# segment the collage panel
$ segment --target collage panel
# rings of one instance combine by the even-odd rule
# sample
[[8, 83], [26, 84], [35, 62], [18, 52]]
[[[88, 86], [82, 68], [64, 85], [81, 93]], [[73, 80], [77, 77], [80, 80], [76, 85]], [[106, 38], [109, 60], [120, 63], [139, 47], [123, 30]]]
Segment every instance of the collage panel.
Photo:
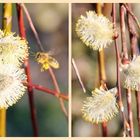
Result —
[[20, 4], [12, 3], [1, 3], [0, 6], [0, 137], [68, 137], [68, 66], [68, 3], [24, 3]]
[[44, 139], [62, 139], [73, 140], [77, 138], [82, 140], [91, 139], [98, 137], [105, 137], [109, 138], [118, 137], [140, 137], [140, 57], [139, 53], [140, 49], [139, 45], [140, 27], [140, 3], [126, 3], [122, 1], [122, 3], [107, 3], [103, 1], [103, 3], [83, 1], [71, 1], [61, 2], [57, 1], [31, 2], [27, 3], [23, 1], [8, 3], [4, 1], [0, 3], [0, 137], [16, 138], [29, 137], [40, 137]]
[[140, 31], [139, 20], [140, 15], [139, 13], [140, 3], [73, 3], [72, 6], [72, 137], [138, 137], [140, 134], [140, 122], [139, 118], [140, 110], [140, 100], [139, 95], [140, 87], [139, 89], [140, 81], [140, 67], [139, 44], [139, 29]]

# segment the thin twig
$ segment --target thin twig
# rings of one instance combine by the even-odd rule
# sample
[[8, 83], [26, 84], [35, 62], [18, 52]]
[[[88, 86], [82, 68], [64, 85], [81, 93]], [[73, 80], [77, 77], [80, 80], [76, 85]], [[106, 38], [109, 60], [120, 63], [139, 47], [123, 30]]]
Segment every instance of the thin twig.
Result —
[[[104, 86], [106, 83], [106, 79], [105, 64], [104, 51], [102, 48], [102, 50], [98, 52], [98, 56], [99, 68], [99, 74], [100, 82], [100, 86], [104, 87]], [[108, 134], [107, 128], [107, 124], [108, 123], [104, 122], [102, 124], [102, 135], [105, 137], [107, 137], [107, 132]], [[97, 3], [97, 13], [98, 15], [102, 14], [102, 10], [101, 3]]]
[[[132, 58], [134, 58], [139, 54], [137, 44], [137, 34], [136, 29], [134, 23], [134, 21], [133, 21], [131, 16], [129, 12], [128, 14], [128, 27], [130, 36], [130, 40], [131, 54]], [[139, 130], [138, 128], [139, 132], [139, 136], [140, 134], [140, 92], [138, 91], [137, 90], [135, 94], [136, 96], [137, 110], [137, 114], [138, 126]], [[131, 4], [128, 4], [129, 9], [131, 10]]]
[[[124, 131], [124, 136], [126, 135], [127, 131], [127, 130], [131, 129], [129, 127], [129, 123], [128, 125], [124, 112], [124, 106], [122, 100], [121, 86], [120, 73], [119, 69], [120, 63], [120, 61], [121, 63], [120, 58], [119, 50], [116, 38], [114, 41], [115, 45], [116, 57], [116, 62], [117, 76], [117, 81], [118, 95], [118, 100], [119, 106], [123, 121]], [[116, 29], [116, 10], [115, 3], [113, 3], [112, 9], [112, 13], [113, 25], [114, 29]]]
[[130, 136], [133, 137], [134, 137], [134, 129], [133, 118], [132, 105], [132, 97], [131, 93], [132, 95], [131, 90], [130, 88], [126, 90], [127, 103], [128, 115], [128, 122], [130, 126]]
[[[37, 41], [39, 47], [41, 51], [45, 51], [44, 50], [39, 37], [37, 32], [34, 26], [31, 18], [27, 9], [24, 4], [21, 4], [22, 7], [25, 13], [28, 20], [30, 26], [34, 34]], [[51, 77], [56, 90], [58, 91], [56, 92], [60, 94], [60, 90], [55, 76], [53, 71], [50, 67], [49, 69], [49, 73]], [[67, 110], [66, 109], [62, 98], [59, 98], [60, 105], [62, 110], [67, 118], [68, 115]]]
[[20, 4], [22, 7], [25, 13], [30, 26], [32, 30], [37, 41], [39, 47], [41, 51], [45, 51], [44, 50], [43, 46], [39, 38], [38, 33], [37, 33], [33, 23], [31, 19], [30, 15], [25, 5], [26, 4]]
[[[120, 5], [120, 23], [121, 33], [122, 51], [123, 55], [122, 57], [122, 61], [124, 65], [128, 63], [128, 52], [126, 39], [126, 35], [125, 20], [125, 7], [122, 5]], [[131, 94], [131, 89], [129, 88], [127, 89], [126, 90], [126, 94], [127, 104], [128, 116], [128, 120], [130, 127], [130, 131], [129, 133], [131, 137], [134, 137], [134, 133], [133, 120], [132, 104], [131, 97], [132, 99]]]
[[86, 89], [83, 83], [81, 78], [77, 67], [75, 61], [73, 57], [72, 60], [73, 67], [77, 76], [79, 82], [84, 93], [86, 93]]
[[[133, 19], [132, 20], [132, 15], [131, 17], [130, 13], [126, 13], [128, 14], [128, 26], [130, 38], [130, 42], [131, 54], [132, 58], [135, 58], [139, 53], [138, 54], [137, 40], [137, 34]], [[131, 10], [131, 4], [128, 4], [128, 6]]]
[[128, 4], [124, 4], [123, 2], [123, 4], [125, 7], [127, 11], [128, 13], [129, 11], [129, 13], [132, 17], [136, 23], [139, 29], [140, 29], [140, 24], [136, 16], [135, 15], [127, 5]]
[[59, 94], [58, 95], [57, 91], [52, 90], [45, 87], [41, 85], [32, 84], [26, 83], [28, 82], [23, 82], [24, 85], [30, 87], [31, 87], [38, 90], [42, 91], [55, 96], [59, 98], [63, 98], [64, 100], [68, 100], [68, 96], [63, 93]]
[[65, 93], [58, 94], [57, 91], [53, 91], [53, 90], [47, 88], [40, 85], [37, 85], [33, 84], [32, 87], [38, 90], [46, 92], [51, 94], [59, 98], [61, 98], [65, 100], [68, 100], [68, 96], [66, 95], [63, 94]]
[[124, 19], [125, 15], [125, 9], [123, 5], [120, 5], [120, 23], [121, 35], [122, 49], [123, 57], [122, 55], [123, 59], [128, 59], [128, 55], [127, 50], [128, 52], [127, 47], [127, 46], [126, 42], [127, 44], [126, 39], [126, 32], [125, 21], [125, 17]]
[[137, 115], [138, 125], [139, 137], [140, 135], [140, 92], [136, 92], [135, 95], [136, 93], [136, 99], [137, 103], [136, 101], [137, 105]]
[[[56, 90], [58, 94], [59, 97], [60, 95], [60, 90], [55, 76], [52, 69], [50, 67], [49, 69], [49, 73], [51, 77]], [[68, 114], [66, 109], [62, 98], [59, 98], [59, 103], [60, 101], [61, 108], [66, 117], [68, 117]]]
[[[34, 103], [34, 98], [33, 93], [34, 95], [33, 89], [32, 87], [28, 87], [29, 104], [30, 105], [31, 117], [32, 124], [34, 136], [37, 137], [38, 135], [38, 128], [37, 124], [36, 111]], [[17, 4], [17, 8], [18, 20], [20, 35], [21, 37], [25, 39], [26, 38], [25, 27], [24, 28], [23, 14], [21, 6]], [[30, 67], [28, 59], [27, 58], [24, 62], [26, 75], [27, 75], [27, 81], [29, 84], [33, 84], [32, 83], [30, 72]]]

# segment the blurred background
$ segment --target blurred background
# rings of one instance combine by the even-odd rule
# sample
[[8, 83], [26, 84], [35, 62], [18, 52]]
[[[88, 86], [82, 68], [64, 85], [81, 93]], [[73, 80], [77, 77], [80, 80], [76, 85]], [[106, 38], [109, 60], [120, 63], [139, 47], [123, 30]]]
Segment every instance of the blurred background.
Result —
[[[62, 93], [68, 93], [68, 4], [58, 3], [60, 4], [49, 4], [45, 3], [39, 4], [25, 4], [30, 14], [33, 21], [35, 27], [38, 33], [45, 50], [48, 51], [53, 51], [53, 57], [60, 63], [60, 68], [56, 70], [54, 69], [55, 74]], [[34, 96], [35, 104], [37, 112], [37, 119], [39, 130], [39, 136], [60, 137], [68, 136], [68, 124], [66, 118], [61, 110], [60, 105], [58, 99], [54, 96], [40, 91], [34, 90]], [[12, 137], [23, 137], [21, 136], [28, 137], [33, 136], [32, 128], [31, 123], [28, 96], [26, 92], [23, 97], [14, 105], [7, 110], [7, 136]], [[35, 39], [33, 34], [29, 26], [27, 19], [24, 14], [24, 19], [27, 37], [29, 43], [30, 49], [30, 59], [31, 75], [33, 83], [37, 84], [42, 85], [51, 89], [54, 88], [50, 77], [48, 72], [41, 72], [40, 67], [35, 60], [34, 55], [39, 50]], [[15, 4], [13, 4], [13, 10], [12, 31], [18, 33], [18, 28], [16, 8]], [[2, 15], [2, 4], [0, 4], [0, 18]], [[68, 106], [67, 100], [65, 104], [67, 108]], [[1, 22], [0, 23], [0, 27], [2, 27]]]
[[[85, 17], [85, 12], [91, 10], [96, 10], [96, 4], [85, 4], [79, 3], [77, 4], [72, 4], [72, 57], [74, 58], [78, 68], [80, 75], [85, 86], [87, 90], [87, 94], [83, 92], [77, 79], [77, 77], [73, 68], [72, 69], [72, 135], [76, 137], [86, 137], [95, 136], [97, 137], [102, 135], [101, 125], [93, 125], [90, 123], [85, 121], [82, 117], [81, 110], [83, 103], [83, 101], [87, 98], [85, 97], [91, 96], [91, 92], [95, 87], [99, 87], [98, 59], [98, 55], [97, 51], [93, 51], [88, 46], [87, 48], [78, 37], [75, 31], [75, 27], [77, 20], [80, 16], [80, 15], [84, 15]], [[112, 88], [116, 86], [116, 61], [115, 50], [112, 42], [112, 45], [105, 49], [105, 64], [107, 80], [107, 85], [108, 89]], [[117, 115], [115, 118], [108, 122], [108, 136], [113, 137], [118, 136], [122, 136], [123, 126], [120, 115]], [[136, 102], [135, 93], [132, 93], [133, 112], [134, 120], [134, 124], [135, 136], [138, 136], [138, 125], [136, 113]], [[111, 21], [111, 8], [110, 4], [106, 4], [106, 8], [103, 8], [103, 14], [109, 18]], [[134, 12], [138, 19], [140, 19], [140, 14], [139, 12], [140, 4], [132, 4], [133, 13]], [[119, 4], [117, 4], [117, 30], [120, 34], [119, 24], [120, 26], [119, 9]], [[124, 88], [123, 90], [122, 88], [124, 106], [126, 115], [127, 115], [126, 96]], [[126, 26], [127, 45], [129, 49], [130, 46], [129, 39], [129, 34], [127, 29], [127, 25]], [[121, 41], [121, 35], [119, 34], [119, 48], [121, 49], [121, 44], [120, 39]], [[130, 48], [129, 50], [129, 56], [130, 54]]]

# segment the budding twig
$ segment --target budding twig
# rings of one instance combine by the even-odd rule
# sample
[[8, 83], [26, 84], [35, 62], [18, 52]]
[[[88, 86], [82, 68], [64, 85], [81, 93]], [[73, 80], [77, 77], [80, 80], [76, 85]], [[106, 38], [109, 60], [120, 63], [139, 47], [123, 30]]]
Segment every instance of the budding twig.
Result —
[[68, 96], [63, 93], [59, 94], [58, 95], [57, 91], [52, 90], [45, 87], [41, 85], [32, 84], [26, 83], [28, 82], [23, 82], [24, 85], [30, 87], [31, 87], [38, 90], [42, 91], [55, 96], [59, 98], [63, 98], [64, 100], [68, 100]]
[[[137, 46], [137, 34], [133, 19], [132, 18], [132, 17], [128, 11], [128, 26], [130, 38], [131, 55], [133, 59], [134, 58], [139, 54]], [[137, 114], [138, 126], [139, 130], [138, 128], [139, 132], [139, 136], [140, 134], [140, 91], [138, 91], [134, 94], [136, 95], [137, 109]], [[127, 4], [128, 7], [131, 11], [131, 4]]]
[[[123, 121], [124, 131], [124, 136], [126, 135], [127, 131], [127, 130], [131, 129], [129, 127], [129, 123], [128, 125], [124, 112], [124, 108], [122, 100], [121, 85], [120, 75], [120, 71], [119, 69], [121, 61], [120, 60], [119, 47], [118, 49], [117, 39], [114, 40], [115, 45], [116, 57], [116, 62], [117, 76], [117, 82], [118, 94], [118, 98], [119, 106]], [[116, 10], [115, 3], [113, 3], [112, 10], [112, 16], [114, 29], [116, 29]]]
[[[32, 20], [26, 7], [24, 4], [20, 4], [22, 7], [25, 13], [28, 20], [30, 26], [34, 34], [37, 41], [39, 47], [41, 51], [44, 51], [43, 47], [38, 34], [33, 24]], [[50, 67], [48, 71], [50, 75], [55, 88], [56, 89], [58, 94], [60, 94], [61, 93], [59, 88], [58, 83], [56, 79], [56, 77], [52, 69]], [[67, 110], [66, 109], [62, 98], [59, 98], [60, 105], [62, 110], [66, 117], [68, 116]]]
[[136, 16], [135, 15], [128, 6], [127, 4], [123, 4], [125, 7], [127, 11], [128, 13], [129, 11], [129, 13], [132, 17], [136, 23], [139, 29], [140, 29], [140, 24]]
[[25, 5], [23, 4], [18, 4], [21, 5], [25, 13], [30, 26], [32, 30], [37, 41], [39, 47], [41, 51], [44, 51], [44, 49], [40, 40], [37, 32], [36, 31], [36, 30], [32, 21], [29, 13]]
[[[126, 62], [128, 59], [128, 52], [127, 47], [126, 36], [125, 32], [126, 34], [125, 25], [125, 7], [122, 5], [120, 5], [120, 20], [121, 18], [120, 23], [121, 31], [122, 51], [123, 54], [122, 59], [123, 64], [127, 64], [127, 62]], [[132, 104], [131, 99], [132, 98], [131, 95], [131, 89], [129, 88], [127, 89], [126, 90], [126, 94], [127, 104], [128, 116], [128, 120], [130, 127], [130, 131], [129, 133], [132, 138], [134, 135], [133, 120]]]

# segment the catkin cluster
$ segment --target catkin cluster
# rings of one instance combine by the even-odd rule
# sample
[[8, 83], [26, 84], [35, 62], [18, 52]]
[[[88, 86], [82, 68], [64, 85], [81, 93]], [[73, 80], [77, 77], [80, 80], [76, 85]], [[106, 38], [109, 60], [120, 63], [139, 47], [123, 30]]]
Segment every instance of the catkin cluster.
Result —
[[[95, 50], [101, 51], [104, 48], [108, 47], [113, 41], [114, 31], [112, 22], [109, 21], [106, 17], [102, 15], [98, 15], [93, 11], [89, 11], [87, 12], [86, 13], [86, 17], [81, 15], [76, 24], [76, 32], [78, 36], [82, 41], [85, 45]], [[109, 90], [101, 89], [103, 88], [99, 89], [96, 88], [96, 89], [92, 91], [92, 96], [87, 98], [84, 102], [82, 109], [83, 118], [87, 121], [91, 122], [92, 123], [101, 123], [105, 121], [107, 121], [106, 122], [114, 117], [118, 112], [118, 107], [115, 95], [116, 95], [117, 91], [117, 89], [115, 88]]]
[[[113, 37], [115, 33], [113, 27], [113, 25], [105, 16], [101, 15], [97, 15], [94, 11], [90, 11], [86, 12], [86, 17], [81, 15], [76, 24], [76, 32], [78, 36], [86, 46], [88, 46], [94, 50], [98, 50], [99, 51], [108, 46], [113, 42]], [[83, 115], [84, 119], [88, 121], [93, 123], [97, 123], [107, 121], [111, 119], [115, 115], [118, 113], [117, 103], [116, 101], [116, 97], [114, 96], [117, 91], [111, 92], [112, 90], [96, 89], [92, 92], [92, 97], [88, 97], [84, 103], [82, 110]], [[120, 69], [122, 72], [124, 76], [123, 83], [123, 87], [127, 89], [130, 88], [131, 90], [140, 91], [140, 56], [138, 56], [132, 60], [129, 64], [124, 64], [126, 65], [121, 64]]]
[[23, 84], [23, 81], [26, 81], [26, 76], [24, 71], [21, 67], [24, 61], [28, 56], [28, 50], [27, 41], [23, 39], [22, 40], [19, 36], [15, 36], [14, 33], [10, 32], [3, 32], [1, 29], [0, 31], [0, 108], [6, 108], [6, 109], [16, 103], [22, 96], [25, 92], [26, 88]]

